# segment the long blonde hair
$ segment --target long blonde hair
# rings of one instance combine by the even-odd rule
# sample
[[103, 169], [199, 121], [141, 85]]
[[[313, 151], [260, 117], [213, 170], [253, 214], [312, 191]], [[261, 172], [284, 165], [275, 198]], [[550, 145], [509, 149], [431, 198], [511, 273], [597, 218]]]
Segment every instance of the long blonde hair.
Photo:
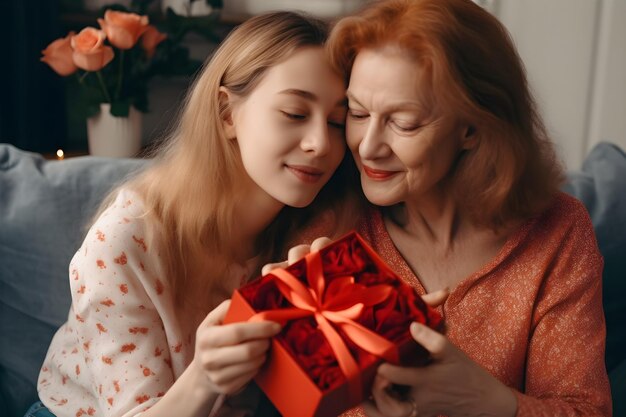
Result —
[[[228, 290], [219, 278], [235, 260], [229, 249], [231, 227], [235, 221], [233, 208], [240, 197], [241, 181], [246, 175], [236, 141], [227, 139], [222, 123], [229, 109], [219, 101], [219, 88], [223, 86], [244, 99], [255, 87], [268, 69], [284, 60], [297, 49], [308, 46], [322, 46], [327, 36], [327, 26], [320, 21], [291, 12], [275, 12], [251, 18], [234, 30], [207, 61], [186, 97], [180, 117], [170, 136], [154, 153], [155, 161], [143, 174], [121, 186], [139, 193], [147, 210], [146, 215], [155, 220], [155, 229], [152, 234], [162, 248], [170, 286], [177, 306], [190, 297], [200, 305], [209, 305], [208, 297], [229, 297]], [[350, 190], [359, 189], [350, 157], [347, 152], [344, 161], [312, 205], [305, 209], [285, 207], [256, 243], [268, 241], [262, 252], [262, 263], [280, 259], [284, 254], [283, 247], [297, 229], [303, 226], [317, 214], [328, 209], [336, 210], [337, 224], [344, 224], [350, 209], [344, 202], [350, 199]]]

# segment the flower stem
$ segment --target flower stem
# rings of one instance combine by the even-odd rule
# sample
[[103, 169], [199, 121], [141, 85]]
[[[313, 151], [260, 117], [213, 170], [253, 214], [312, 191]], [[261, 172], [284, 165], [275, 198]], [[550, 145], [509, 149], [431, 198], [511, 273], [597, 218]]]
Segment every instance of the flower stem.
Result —
[[100, 71], [96, 71], [99, 81], [105, 97], [108, 103], [111, 103], [111, 99], [109, 95], [108, 91], [104, 82], [102, 75]]
[[124, 50], [121, 50], [120, 57], [120, 62], [119, 67], [118, 78], [117, 87], [115, 95], [116, 100], [120, 98], [121, 89], [122, 85], [123, 72], [124, 58]]
[[77, 72], [74, 73], [76, 80], [77, 80], [79, 84], [83, 84], [85, 78], [88, 73], [89, 72], [86, 72], [82, 75], [81, 75]]

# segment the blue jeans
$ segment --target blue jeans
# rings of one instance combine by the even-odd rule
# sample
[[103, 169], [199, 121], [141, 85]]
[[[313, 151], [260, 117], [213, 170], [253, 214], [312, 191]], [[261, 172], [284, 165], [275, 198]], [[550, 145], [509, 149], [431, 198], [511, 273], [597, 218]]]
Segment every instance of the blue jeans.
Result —
[[47, 408], [41, 401], [38, 401], [32, 405], [26, 413], [24, 417], [57, 417], [52, 413], [47, 409]]

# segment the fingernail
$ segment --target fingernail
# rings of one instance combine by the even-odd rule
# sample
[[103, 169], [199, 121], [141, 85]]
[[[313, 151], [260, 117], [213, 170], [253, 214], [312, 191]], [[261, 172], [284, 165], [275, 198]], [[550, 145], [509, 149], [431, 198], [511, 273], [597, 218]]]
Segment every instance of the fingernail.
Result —
[[412, 322], [410, 326], [410, 329], [411, 333], [416, 334], [418, 334], [421, 330], [421, 328], [417, 322]]
[[272, 331], [274, 331], [276, 333], [280, 332], [282, 328], [282, 326], [278, 323], [273, 323], [272, 326]]

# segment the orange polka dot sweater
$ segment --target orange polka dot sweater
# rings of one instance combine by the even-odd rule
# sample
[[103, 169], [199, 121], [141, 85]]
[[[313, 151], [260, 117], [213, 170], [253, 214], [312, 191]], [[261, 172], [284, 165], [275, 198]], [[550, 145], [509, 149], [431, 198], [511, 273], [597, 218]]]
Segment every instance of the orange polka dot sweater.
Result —
[[[494, 259], [457, 285], [439, 311], [444, 315], [448, 339], [506, 385], [514, 389], [518, 402], [517, 417], [611, 416], [610, 389], [604, 363], [605, 329], [601, 291], [601, 275], [603, 262], [598, 250], [591, 222], [583, 204], [571, 197], [561, 193], [553, 206], [542, 215], [529, 221], [511, 236]], [[397, 250], [385, 228], [380, 212], [373, 209], [358, 230], [388, 264], [407, 282], [413, 285], [421, 295], [425, 289]], [[344, 416], [361, 416], [363, 411], [357, 409], [347, 412]]]
[[39, 376], [38, 387], [40, 400], [58, 417], [105, 416], [134, 416], [154, 404], [172, 385], [192, 360], [194, 347], [193, 334], [183, 334], [164, 273], [164, 266], [157, 248], [150, 245], [146, 238], [147, 227], [141, 202], [133, 193], [122, 191], [112, 206], [108, 208], [90, 229], [82, 245], [71, 261], [69, 272], [72, 302], [67, 322], [58, 330], [52, 341]]

